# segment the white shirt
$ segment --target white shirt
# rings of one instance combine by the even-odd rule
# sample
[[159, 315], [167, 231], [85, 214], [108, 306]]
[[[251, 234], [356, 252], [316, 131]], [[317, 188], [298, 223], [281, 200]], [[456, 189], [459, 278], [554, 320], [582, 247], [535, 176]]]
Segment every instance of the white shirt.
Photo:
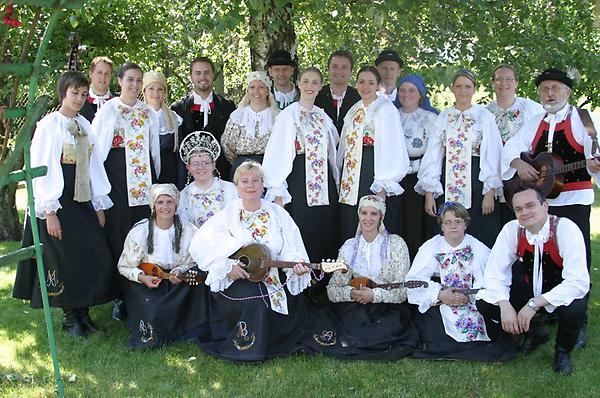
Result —
[[532, 100], [520, 97], [515, 97], [513, 104], [506, 109], [500, 107], [496, 101], [489, 104], [485, 107], [495, 116], [503, 143], [507, 141], [515, 135], [522, 127], [525, 121], [526, 121], [531, 117], [539, 113], [544, 112], [542, 105]]
[[[562, 276], [563, 282], [542, 295], [550, 304], [545, 307], [551, 313], [556, 307], [569, 305], [573, 300], [583, 298], [589, 291], [590, 280], [586, 260], [586, 252], [582, 234], [577, 225], [570, 220], [564, 217], [559, 220], [555, 233], [555, 237], [559, 253], [563, 260]], [[477, 293], [477, 298], [496, 305], [500, 300], [509, 300], [510, 294], [510, 286], [512, 282], [512, 266], [518, 258], [517, 253], [519, 226], [517, 220], [512, 220], [503, 227], [491, 251], [484, 275], [483, 290]], [[549, 240], [550, 224], [548, 218], [538, 235], [541, 235], [544, 241]], [[534, 242], [535, 236], [527, 230], [526, 235], [528, 242]]]
[[[437, 116], [435, 113], [419, 108], [416, 111], [409, 113], [404, 112], [402, 108], [398, 109], [406, 142], [407, 151], [410, 158], [415, 158], [422, 157], [426, 151], [429, 138], [432, 133]], [[409, 160], [410, 162], [408, 174], [413, 174], [418, 172], [422, 159]]]

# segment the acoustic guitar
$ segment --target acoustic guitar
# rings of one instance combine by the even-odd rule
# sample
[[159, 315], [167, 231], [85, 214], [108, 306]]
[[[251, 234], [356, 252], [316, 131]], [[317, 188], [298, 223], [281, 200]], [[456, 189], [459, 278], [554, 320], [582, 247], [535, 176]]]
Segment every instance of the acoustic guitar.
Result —
[[[143, 262], [137, 267], [140, 269], [147, 275], [157, 277], [163, 280], [170, 278], [171, 274], [163, 270], [156, 264], [152, 263]], [[186, 283], [190, 285], [198, 285], [204, 282], [207, 277], [196, 270], [192, 269], [179, 275], [179, 279]]]
[[267, 274], [270, 268], [293, 268], [297, 263], [307, 266], [312, 269], [319, 270], [329, 273], [339, 270], [343, 272], [347, 272], [347, 267], [345, 263], [331, 260], [318, 263], [292, 262], [271, 260], [269, 248], [261, 244], [251, 244], [236, 251], [230, 258], [237, 260], [244, 265], [244, 270], [250, 274], [249, 280], [253, 282], [259, 282], [263, 280]]
[[409, 288], [428, 287], [428, 282], [424, 281], [414, 281], [416, 280], [394, 283], [382, 284], [378, 284], [371, 280], [365, 277], [357, 277], [350, 280], [350, 285], [355, 288], [360, 289], [361, 287], [376, 288], [380, 288], [388, 290], [398, 288]]
[[535, 168], [539, 173], [539, 177], [533, 181], [523, 181], [515, 172], [515, 176], [509, 180], [504, 182], [504, 187], [508, 203], [516, 189], [522, 186], [535, 186], [549, 199], [556, 198], [561, 193], [564, 183], [564, 173], [587, 167], [586, 166], [586, 160], [577, 161], [572, 163], [564, 164], [562, 157], [556, 154], [548, 152], [542, 152], [533, 158], [525, 152], [520, 154], [520, 159]]

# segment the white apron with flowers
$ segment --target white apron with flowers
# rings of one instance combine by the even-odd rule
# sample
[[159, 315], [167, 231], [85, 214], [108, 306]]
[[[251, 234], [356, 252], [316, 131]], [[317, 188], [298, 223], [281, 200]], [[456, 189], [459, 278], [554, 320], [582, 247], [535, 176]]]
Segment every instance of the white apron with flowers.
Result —
[[325, 125], [325, 120], [322, 114], [318, 112], [309, 112], [301, 109], [299, 117], [300, 125], [297, 129], [297, 136], [296, 140], [304, 150], [305, 155], [306, 195], [308, 207], [329, 205], [328, 180], [327, 139], [323, 133], [326, 132]]
[[196, 227], [199, 228], [209, 219], [225, 207], [224, 193], [222, 189], [215, 189], [202, 193], [198, 193], [191, 195], [188, 206], [190, 217]]
[[446, 165], [445, 174], [445, 200], [461, 203], [468, 210], [471, 206], [471, 157], [472, 153], [471, 130], [475, 122], [470, 114], [462, 112], [452, 112], [448, 114], [448, 125], [451, 126], [442, 133], [445, 137], [445, 161]]
[[[342, 177], [340, 183], [340, 190], [339, 203], [347, 204], [353, 206], [357, 204], [361, 170], [363, 149], [363, 143], [374, 145], [372, 128], [369, 132], [365, 132], [366, 109], [363, 107], [359, 107], [354, 114], [352, 120], [352, 126], [345, 138], [346, 142], [344, 157], [344, 161], [342, 165]], [[365, 142], [365, 138], [369, 139]]]

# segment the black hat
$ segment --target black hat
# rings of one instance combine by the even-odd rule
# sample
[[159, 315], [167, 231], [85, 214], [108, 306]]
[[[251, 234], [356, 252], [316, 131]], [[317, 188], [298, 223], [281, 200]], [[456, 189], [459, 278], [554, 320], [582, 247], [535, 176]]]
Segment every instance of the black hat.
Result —
[[396, 51], [392, 50], [383, 50], [379, 55], [375, 61], [376, 66], [380, 64], [381, 62], [386, 61], [394, 61], [398, 63], [400, 67], [403, 67], [404, 63], [402, 59], [401, 59]]
[[542, 81], [552, 80], [561, 82], [568, 86], [571, 90], [573, 87], [573, 80], [563, 71], [554, 68], [550, 68], [545, 70], [535, 79], [535, 83], [536, 87], [540, 85]]
[[285, 50], [277, 50], [271, 53], [266, 66], [268, 68], [274, 65], [289, 65], [295, 67], [295, 63], [291, 56], [289, 52]]

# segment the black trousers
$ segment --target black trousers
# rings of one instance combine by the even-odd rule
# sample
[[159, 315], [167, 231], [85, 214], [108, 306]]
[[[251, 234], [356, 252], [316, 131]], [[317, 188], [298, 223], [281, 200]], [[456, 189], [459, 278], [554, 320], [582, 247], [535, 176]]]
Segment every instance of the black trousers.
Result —
[[590, 270], [591, 258], [590, 233], [590, 219], [591, 205], [569, 205], [567, 206], [553, 206], [549, 207], [549, 213], [561, 217], [567, 218], [574, 222], [580, 229], [583, 235], [586, 251], [586, 257], [588, 270]]
[[[579, 331], [584, 322], [589, 294], [583, 298], [572, 301], [569, 305], [557, 307], [554, 312], [557, 316], [557, 328], [556, 345], [569, 352], [574, 348], [579, 334]], [[476, 304], [479, 311], [484, 318], [488, 335], [491, 340], [495, 341], [505, 333], [502, 329], [500, 307], [482, 300], [477, 300]], [[532, 286], [524, 281], [523, 278], [513, 278], [510, 290], [510, 294], [509, 301], [517, 313], [522, 309], [533, 296], [533, 291]], [[539, 311], [545, 311], [544, 308]]]

